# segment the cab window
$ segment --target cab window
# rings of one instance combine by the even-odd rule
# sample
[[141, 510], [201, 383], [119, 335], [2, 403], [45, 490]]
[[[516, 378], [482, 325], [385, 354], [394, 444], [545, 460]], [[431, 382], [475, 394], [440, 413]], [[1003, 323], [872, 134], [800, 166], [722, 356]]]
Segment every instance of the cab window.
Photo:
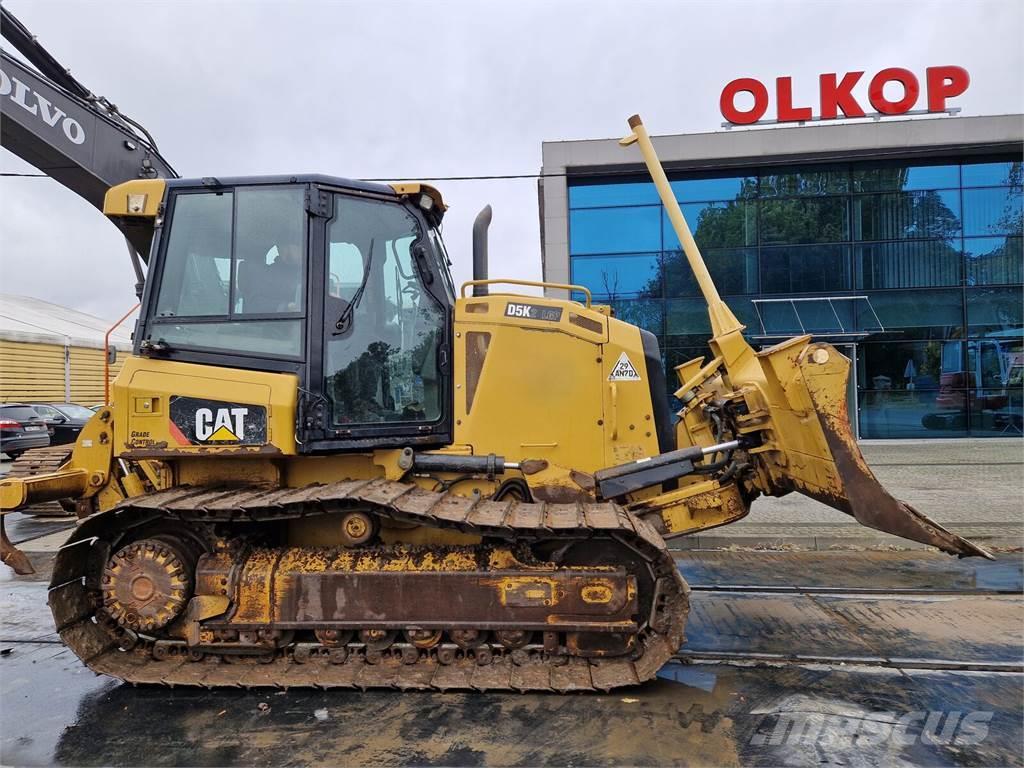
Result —
[[306, 250], [304, 186], [283, 187], [243, 187], [223, 192], [178, 193], [174, 200], [155, 313], [150, 322], [149, 337], [174, 346], [299, 358], [302, 353], [302, 318], [305, 312]]
[[333, 219], [328, 223], [325, 291], [324, 390], [332, 406], [332, 422], [335, 427], [391, 422], [431, 422], [441, 417], [441, 386], [438, 363], [438, 348], [443, 338], [445, 308], [427, 291], [417, 267], [413, 249], [430, 246], [416, 218], [400, 204], [336, 195]]

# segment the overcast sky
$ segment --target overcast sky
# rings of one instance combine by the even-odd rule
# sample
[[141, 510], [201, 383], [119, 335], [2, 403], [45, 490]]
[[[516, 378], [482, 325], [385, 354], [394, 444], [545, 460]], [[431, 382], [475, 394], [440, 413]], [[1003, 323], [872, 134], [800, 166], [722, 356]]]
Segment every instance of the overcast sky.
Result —
[[[955, 101], [965, 115], [1024, 113], [1024, 2], [996, 2], [622, 2], [280, 2], [55, 2], [51, 0], [3, 0], [6, 5], [77, 78], [147, 127], [168, 159], [183, 176], [317, 172], [357, 178], [506, 174], [539, 172], [543, 140], [619, 137], [627, 132], [626, 117], [638, 111], [654, 135], [721, 130], [717, 99], [724, 84], [737, 77], [793, 76], [797, 103], [815, 104], [819, 73], [865, 70], [865, 81], [884, 66], [906, 67], [922, 77], [926, 66], [953, 64], [967, 68], [973, 77], [969, 90]], [[51, 179], [5, 178], [0, 180], [0, 291], [34, 296], [115, 320], [134, 302], [132, 274], [119, 232], [91, 207]], [[491, 275], [541, 279], [536, 180], [527, 180], [437, 183], [450, 207], [444, 230], [457, 282], [470, 277], [470, 226], [478, 209], [489, 202], [495, 209], [491, 233]], [[0, 150], [0, 171], [33, 171], [7, 150]]]

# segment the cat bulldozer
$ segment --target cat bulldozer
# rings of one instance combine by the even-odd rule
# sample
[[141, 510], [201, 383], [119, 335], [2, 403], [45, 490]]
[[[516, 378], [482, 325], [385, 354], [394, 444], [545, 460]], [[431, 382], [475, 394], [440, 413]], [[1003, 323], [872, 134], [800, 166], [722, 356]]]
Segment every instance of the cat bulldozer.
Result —
[[[514, 293], [486, 275], [487, 208], [474, 225], [474, 278], [455, 291], [439, 229], [446, 207], [438, 190], [423, 183], [374, 184], [319, 175], [231, 178], [137, 178], [112, 186], [104, 195], [103, 212], [149, 255], [133, 353], [113, 382], [111, 400], [84, 428], [69, 459], [55, 470], [0, 481], [0, 512], [57, 498], [73, 498], [80, 521], [54, 563], [48, 601], [61, 639], [91, 670], [133, 683], [216, 686], [299, 686], [418, 689], [605, 690], [649, 681], [683, 644], [689, 592], [666, 541], [739, 521], [759, 496], [803, 493], [871, 527], [961, 556], [990, 555], [889, 495], [872, 475], [851, 433], [846, 401], [850, 362], [829, 345], [804, 335], [756, 352], [713, 283], [641, 121], [634, 115], [623, 146], [638, 145], [706, 301], [711, 321], [710, 355], [676, 367], [678, 419], [670, 415], [661, 354], [655, 336], [616, 318], [581, 286], [544, 284], [546, 295]], [[4, 536], [3, 560], [21, 573], [33, 566]]]

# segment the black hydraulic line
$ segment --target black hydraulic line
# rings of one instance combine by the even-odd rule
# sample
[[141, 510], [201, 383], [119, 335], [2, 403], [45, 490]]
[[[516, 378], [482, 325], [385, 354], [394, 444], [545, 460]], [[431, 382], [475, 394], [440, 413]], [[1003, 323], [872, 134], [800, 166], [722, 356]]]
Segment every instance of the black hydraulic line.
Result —
[[491, 498], [495, 501], [501, 501], [511, 496], [517, 500], [529, 502], [533, 500], [528, 483], [521, 478], [511, 478], [503, 482]]
[[[137, 122], [122, 114], [109, 100], [95, 95], [54, 58], [7, 8], [0, 7], [0, 32], [29, 64], [0, 49], [0, 145], [68, 188], [102, 211], [105, 194], [112, 186], [137, 178], [177, 178], [178, 174], [160, 154], [150, 133]], [[151, 227], [126, 224], [119, 226], [129, 243], [137, 284], [143, 281], [138, 255], [147, 259], [152, 235]]]
[[724, 485], [732, 480], [737, 475], [748, 470], [751, 466], [749, 463], [736, 460], [732, 460], [727, 467], [718, 480], [721, 485]]
[[116, 115], [54, 83], [5, 51], [0, 51], [0, 111], [0, 145], [66, 186], [98, 209], [102, 209], [104, 195], [111, 186], [136, 178], [177, 178], [178, 174], [149, 141]]
[[152, 136], [141, 124], [120, 112], [118, 108], [107, 99], [91, 92], [89, 88], [71, 75], [70, 69], [64, 67], [8, 9], [0, 7], [0, 34], [6, 39], [50, 82], [68, 93], [93, 105], [95, 109], [135, 132], [147, 142], [154, 151], [158, 151], [156, 143]]
[[145, 275], [142, 267], [142, 263], [136, 248], [127, 236], [125, 240], [128, 250], [129, 256], [136, 278], [135, 291], [136, 295], [140, 302], [142, 300], [145, 282]]
[[460, 483], [477, 479], [478, 476], [474, 474], [466, 474], [447, 480], [433, 475], [428, 476], [435, 481], [435, 485], [432, 490], [435, 492], [447, 492], [454, 486]]
[[61, 65], [38, 41], [36, 37], [6, 8], [0, 7], [0, 33], [7, 40], [43, 75], [55, 84], [72, 94], [86, 100], [94, 98], [93, 94], [87, 88], [71, 75], [69, 70]]

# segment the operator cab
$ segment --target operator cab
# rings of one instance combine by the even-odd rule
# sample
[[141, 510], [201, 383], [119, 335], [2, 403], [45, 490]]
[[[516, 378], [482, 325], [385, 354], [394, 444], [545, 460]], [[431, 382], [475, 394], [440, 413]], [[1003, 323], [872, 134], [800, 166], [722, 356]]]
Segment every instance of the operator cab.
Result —
[[300, 391], [297, 437], [303, 452], [352, 449], [390, 445], [443, 445], [451, 442], [451, 334], [454, 291], [438, 227], [445, 208], [437, 191], [418, 183], [391, 187], [320, 176], [168, 181], [162, 222], [157, 222], [135, 354], [212, 365], [297, 374]]

